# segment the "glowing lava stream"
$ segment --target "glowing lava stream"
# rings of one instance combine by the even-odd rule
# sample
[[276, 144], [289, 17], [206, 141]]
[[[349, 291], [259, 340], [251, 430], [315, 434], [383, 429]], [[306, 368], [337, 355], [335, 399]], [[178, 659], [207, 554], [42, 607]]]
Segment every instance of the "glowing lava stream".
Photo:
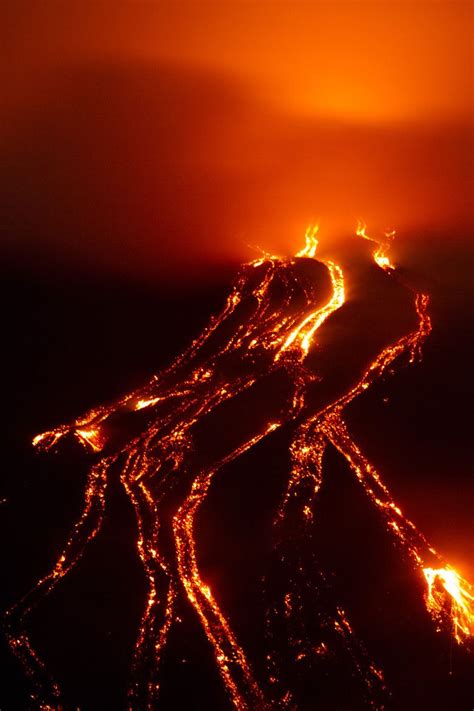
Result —
[[[7, 632], [11, 647], [24, 664], [34, 686], [33, 696], [41, 708], [57, 708], [60, 703], [59, 685], [48, 678], [43, 664], [33, 649], [24, 626], [25, 619], [43, 595], [47, 595], [79, 560], [87, 543], [96, 536], [102, 521], [109, 474], [117, 468], [124, 488], [134, 508], [137, 521], [137, 548], [149, 589], [137, 640], [129, 696], [129, 708], [156, 708], [160, 683], [159, 663], [171, 627], [176, 621], [175, 600], [183, 591], [195, 611], [214, 652], [215, 662], [233, 705], [239, 709], [264, 708], [275, 704], [273, 685], [279, 672], [274, 656], [268, 655], [269, 679], [257, 681], [244, 651], [208, 585], [200, 578], [193, 523], [217, 472], [280, 426], [300, 415], [301, 423], [291, 446], [292, 472], [275, 521], [277, 535], [292, 510], [296, 511], [303, 534], [310, 536], [314, 500], [321, 483], [324, 451], [329, 442], [343, 455], [396, 541], [402, 546], [427, 585], [425, 605], [438, 624], [449, 627], [459, 644], [471, 637], [474, 619], [472, 587], [444, 562], [397, 506], [380, 475], [357, 446], [343, 422], [343, 410], [404, 354], [412, 362], [431, 330], [427, 295], [415, 294], [418, 328], [383, 350], [346, 394], [317, 413], [307, 414], [305, 396], [307, 385], [316, 378], [303, 364], [319, 328], [346, 301], [342, 268], [330, 261], [325, 262], [333, 293], [327, 303], [315, 308], [318, 292], [298, 271], [302, 259], [315, 259], [317, 227], [307, 229], [305, 248], [288, 260], [267, 254], [244, 267], [223, 309], [183, 355], [147, 385], [111, 404], [93, 409], [77, 420], [35, 437], [32, 443], [40, 449], [53, 449], [64, 436], [72, 435], [95, 454], [109, 445], [108, 418], [138, 412], [150, 415], [140, 434], [115, 453], [102, 456], [91, 468], [85, 490], [83, 511], [52, 571], [7, 613]], [[220, 406], [253, 387], [261, 377], [284, 370], [292, 384], [292, 397], [284, 412], [268, 418], [261, 431], [248, 436], [216, 461], [193, 468], [194, 426]], [[329, 620], [336, 636], [315, 646], [310, 640], [292, 639], [296, 660], [326, 653], [328, 646], [340, 640], [351, 656], [352, 663], [371, 696], [377, 685], [383, 688], [382, 673], [362, 653], [343, 608], [335, 604]], [[175, 549], [174, 556], [162, 546], [162, 503], [179, 475], [189, 489], [171, 521]], [[395, 269], [386, 255], [393, 231], [382, 246], [375, 243], [374, 261], [391, 275]], [[283, 596], [284, 615], [290, 618], [297, 605], [299, 591], [293, 588]], [[277, 700], [281, 708], [292, 703], [290, 689]], [[219, 340], [221, 328], [230, 323], [232, 333]], [[356, 234], [370, 240], [362, 223]], [[275, 288], [284, 295], [275, 306]]]

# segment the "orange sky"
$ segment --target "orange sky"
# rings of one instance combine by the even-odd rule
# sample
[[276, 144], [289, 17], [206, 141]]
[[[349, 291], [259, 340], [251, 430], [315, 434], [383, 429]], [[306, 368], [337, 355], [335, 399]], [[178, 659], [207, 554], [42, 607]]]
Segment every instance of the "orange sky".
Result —
[[182, 268], [199, 270], [208, 260], [241, 260], [249, 257], [248, 243], [280, 251], [293, 249], [307, 221], [318, 218], [330, 241], [352, 229], [359, 215], [377, 230], [390, 225], [404, 231], [439, 229], [464, 230], [472, 221], [472, 4], [455, 0], [351, 2], [184, 2], [19, 2], [0, 9], [3, 40], [0, 152], [0, 182], [6, 189], [6, 243], [11, 251], [33, 242], [36, 250], [55, 250], [65, 259], [136, 271], [178, 273]]

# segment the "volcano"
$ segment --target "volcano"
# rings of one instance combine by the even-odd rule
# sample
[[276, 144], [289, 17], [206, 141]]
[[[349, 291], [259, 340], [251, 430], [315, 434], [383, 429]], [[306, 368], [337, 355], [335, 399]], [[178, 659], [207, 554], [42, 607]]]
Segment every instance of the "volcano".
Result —
[[[436, 666], [445, 664], [443, 693], [467, 700], [467, 679], [474, 619], [474, 589], [420, 532], [391, 492], [383, 474], [353, 432], [352, 418], [391, 377], [403, 377], [405, 367], [421, 368], [422, 349], [432, 330], [429, 295], [412, 288], [389, 258], [393, 231], [376, 243], [361, 222], [357, 231], [362, 250], [345, 265], [317, 258], [317, 226], [307, 229], [304, 247], [292, 257], [264, 254], [242, 267], [223, 306], [180, 357], [132, 392], [32, 438], [43, 462], [53, 453], [58, 470], [79, 461], [86, 478], [81, 510], [52, 567], [23, 598], [8, 609], [4, 624], [10, 648], [24, 669], [32, 703], [41, 708], [136, 708], [339, 709], [407, 707], [407, 700], [439, 698], [440, 684], [423, 695], [407, 686], [404, 661], [437, 643]], [[125, 525], [142, 570], [123, 568], [123, 578], [136, 574], [133, 620], [126, 620], [135, 637], [122, 665], [130, 667], [129, 681], [108, 679], [121, 693], [116, 703], [81, 701], [54, 641], [58, 631], [45, 643], [59, 588], [72, 584], [107, 529], [107, 514], [114, 500], [136, 517]], [[69, 668], [85, 655], [74, 656], [73, 627], [65, 627]], [[111, 533], [102, 550], [107, 559], [116, 555]], [[89, 598], [86, 609], [94, 609], [93, 596], [83, 582], [81, 595]], [[104, 679], [108, 662], [100, 659], [95, 677]], [[186, 330], [186, 310], [181, 311], [178, 329]], [[47, 609], [42, 631], [33, 625]], [[90, 624], [99, 628], [97, 611]], [[354, 297], [353, 284], [364, 284]]]

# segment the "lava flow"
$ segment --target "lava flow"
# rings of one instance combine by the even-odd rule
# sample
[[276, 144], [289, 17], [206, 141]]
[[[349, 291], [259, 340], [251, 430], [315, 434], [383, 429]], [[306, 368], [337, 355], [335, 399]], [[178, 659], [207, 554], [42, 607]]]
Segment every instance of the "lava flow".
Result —
[[[270, 649], [266, 659], [266, 674], [255, 671], [212, 590], [200, 574], [195, 533], [196, 516], [220, 470], [284, 424], [296, 423], [290, 451], [292, 464], [289, 480], [274, 520], [275, 546], [282, 568], [288, 571], [288, 583], [268, 606], [266, 621], [270, 640], [272, 626], [288, 620], [290, 654], [285, 664], [322, 659], [328, 654], [347, 654], [353, 669], [362, 681], [369, 701], [375, 707], [384, 688], [383, 675], [356, 638], [346, 612], [334, 600], [326, 609], [317, 641], [299, 612], [307, 595], [319, 601], [327, 584], [324, 576], [289, 555], [284, 537], [285, 527], [290, 520], [295, 535], [310, 541], [317, 494], [322, 482], [325, 449], [331, 445], [341, 453], [425, 589], [425, 606], [438, 628], [445, 628], [460, 645], [472, 638], [474, 622], [474, 590], [436, 551], [403, 513], [380, 476], [351, 435], [343, 419], [347, 406], [397, 363], [414, 362], [431, 330], [428, 295], [412, 292], [417, 315], [416, 328], [380, 351], [348, 389], [316, 412], [309, 406], [307, 390], [319, 377], [305, 365], [306, 356], [317, 342], [319, 328], [346, 302], [343, 270], [334, 261], [316, 262], [317, 228], [308, 228], [305, 247], [290, 259], [267, 254], [243, 267], [222, 311], [176, 361], [144, 386], [110, 405], [99, 406], [72, 422], [34, 437], [33, 444], [44, 451], [57, 447], [63, 438], [73, 437], [95, 456], [85, 489], [83, 510], [54, 566], [19, 603], [7, 612], [7, 633], [11, 647], [22, 662], [33, 684], [33, 697], [40, 708], [61, 708], [60, 686], [50, 678], [26, 631], [27, 616], [43, 597], [49, 593], [79, 561], [88, 542], [98, 534], [103, 519], [109, 478], [116, 471], [136, 513], [137, 549], [147, 581], [148, 592], [136, 644], [128, 701], [129, 708], [156, 708], [160, 686], [160, 661], [176, 616], [177, 596], [185, 596], [197, 615], [213, 652], [215, 663], [231, 701], [237, 709], [295, 708], [292, 688], [282, 688], [279, 651]], [[284, 404], [270, 404], [263, 420], [251, 421], [243, 433], [219, 445], [214, 452], [199, 451], [199, 426], [256, 388], [264, 378], [282, 378], [286, 384]], [[388, 232], [384, 243], [374, 242], [373, 261], [391, 278], [398, 278], [387, 254], [394, 232]], [[178, 480], [185, 486], [166, 532], [163, 505]], [[114, 422], [139, 422], [128, 442], [116, 444]], [[362, 222], [357, 229], [358, 236], [371, 241]], [[326, 281], [330, 294], [326, 300], [320, 284]], [[317, 269], [318, 280], [308, 269]], [[164, 542], [171, 535], [172, 547]]]

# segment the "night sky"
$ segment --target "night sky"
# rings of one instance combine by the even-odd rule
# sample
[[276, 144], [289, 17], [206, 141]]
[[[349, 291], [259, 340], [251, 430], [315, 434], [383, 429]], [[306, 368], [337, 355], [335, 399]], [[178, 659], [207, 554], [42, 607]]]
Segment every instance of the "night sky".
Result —
[[[413, 325], [413, 313], [403, 298], [376, 279], [368, 245], [358, 243], [354, 228], [362, 217], [375, 237], [391, 226], [398, 231], [391, 253], [404, 281], [431, 294], [433, 328], [421, 363], [386, 377], [350, 409], [349, 420], [361, 444], [376, 463], [404, 510], [433, 544], [467, 579], [474, 580], [472, 447], [472, 277], [473, 189], [471, 4], [467, 2], [67, 2], [20, 2], [3, 2], [0, 17], [3, 53], [0, 110], [0, 186], [5, 435], [0, 514], [2, 533], [2, 611], [19, 599], [51, 567], [78, 513], [88, 459], [79, 447], [66, 447], [62, 454], [36, 454], [29, 445], [33, 436], [140, 385], [174, 359], [221, 308], [242, 262], [258, 257], [257, 247], [282, 255], [300, 250], [308, 222], [320, 221], [320, 254], [340, 262], [347, 277], [347, 302], [339, 317], [328, 323], [312, 365], [336, 385], [360, 372], [368, 356]], [[444, 635], [435, 633], [417, 590], [338, 454], [331, 452], [320, 503], [315, 548], [368, 649], [385, 668], [393, 694], [386, 708], [472, 708], [472, 661]], [[63, 686], [69, 709], [124, 709], [129, 664], [146, 589], [136, 553], [133, 511], [117, 483], [111, 486], [103, 530], [81, 563], [30, 618], [34, 641]], [[285, 478], [291, 428], [271, 437], [223, 473], [201, 517], [197, 534], [205, 574], [255, 659], [259, 653], [260, 578], [269, 567], [268, 530]], [[174, 633], [162, 669], [162, 709], [230, 709], [194, 611], [182, 605], [183, 631]], [[338, 670], [300, 698], [300, 709], [365, 709], [349, 682], [337, 697]], [[1, 708], [27, 709], [28, 684], [3, 641]]]

